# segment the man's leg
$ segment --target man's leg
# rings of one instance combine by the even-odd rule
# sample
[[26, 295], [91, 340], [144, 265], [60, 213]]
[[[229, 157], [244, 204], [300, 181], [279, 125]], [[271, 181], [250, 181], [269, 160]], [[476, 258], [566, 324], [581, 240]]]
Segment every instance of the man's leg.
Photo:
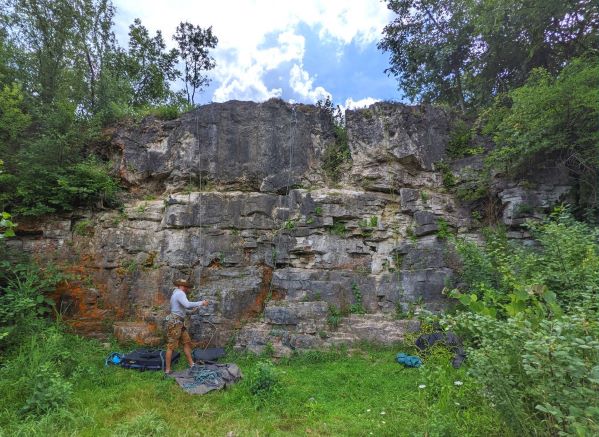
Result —
[[165, 359], [165, 373], [170, 373], [171, 369], [172, 354], [173, 350], [169, 348], [168, 347], [166, 352]]
[[167, 350], [165, 356], [165, 373], [171, 373], [171, 366], [173, 350], [177, 348], [179, 344], [179, 339], [182, 333], [182, 324], [178, 323], [174, 324], [169, 323], [167, 326]]
[[189, 365], [191, 367], [194, 363], [192, 358], [191, 339], [188, 333], [186, 328], [183, 328], [181, 335], [181, 340], [183, 344], [183, 349]]
[[184, 353], [186, 357], [190, 367], [193, 366], [194, 363], [192, 357], [191, 351], [192, 351], [190, 343], [185, 343], [183, 346]]

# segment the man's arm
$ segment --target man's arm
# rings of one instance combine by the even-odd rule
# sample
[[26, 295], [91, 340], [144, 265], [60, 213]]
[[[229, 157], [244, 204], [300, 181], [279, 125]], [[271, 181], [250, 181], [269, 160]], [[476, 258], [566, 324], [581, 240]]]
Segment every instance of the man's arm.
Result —
[[188, 310], [191, 309], [205, 305], [205, 302], [207, 305], [207, 301], [201, 301], [193, 302], [189, 301], [186, 296], [185, 293], [180, 293], [177, 297], [177, 299], [178, 303]]

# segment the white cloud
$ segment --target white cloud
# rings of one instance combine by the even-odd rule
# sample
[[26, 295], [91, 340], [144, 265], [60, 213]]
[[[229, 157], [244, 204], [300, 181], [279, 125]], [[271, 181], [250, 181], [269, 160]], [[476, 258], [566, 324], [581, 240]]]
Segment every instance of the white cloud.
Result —
[[350, 97], [350, 98], [346, 99], [344, 107], [346, 109], [355, 109], [364, 108], [369, 106], [381, 100], [370, 97], [368, 97], [355, 101]]
[[313, 84], [314, 79], [310, 77], [309, 73], [302, 68], [304, 67], [295, 63], [290, 70], [289, 79], [289, 84], [294, 92], [301, 96], [303, 101], [307, 101], [311, 103], [315, 103], [319, 100], [324, 100], [326, 97], [332, 95], [327, 90], [320, 86], [314, 87]]
[[[253, 52], [243, 53], [239, 50], [233, 48], [228, 52], [218, 52], [215, 54], [217, 65], [221, 66], [214, 71], [215, 80], [220, 84], [213, 94], [213, 100], [220, 102], [232, 99], [262, 101], [266, 100], [272, 97], [282, 97], [282, 88], [269, 89], [265, 84], [263, 78], [265, 73], [276, 69], [285, 63], [303, 59], [305, 47], [304, 37], [290, 32], [284, 32], [278, 35], [276, 46], [263, 49], [256, 48]], [[226, 61], [232, 58], [234, 62]]]
[[[141, 18], [142, 22], [153, 33], [160, 28], [171, 46], [170, 37], [180, 21], [187, 21], [205, 27], [212, 26], [219, 43], [213, 54], [217, 62], [217, 66], [212, 75], [217, 86], [213, 96], [213, 100], [240, 99], [262, 100], [281, 95], [282, 90], [278, 88], [269, 89], [264, 82], [264, 74], [280, 68], [286, 63], [295, 64], [288, 73], [296, 75], [289, 78], [301, 92], [297, 93], [310, 101], [324, 88], [314, 85], [315, 79], [302, 69], [306, 41], [298, 32], [298, 26], [302, 24], [318, 31], [321, 39], [334, 42], [342, 46], [354, 42], [361, 46], [371, 44], [379, 39], [383, 26], [390, 21], [390, 14], [381, 0], [306, 0], [300, 1], [260, 0], [213, 1], [191, 2], [187, 0], [146, 0], [142, 2], [131, 0], [114, 0], [117, 7], [116, 21], [121, 44], [126, 44], [127, 27], [135, 17]], [[264, 47], [269, 36], [276, 36], [275, 47]]]

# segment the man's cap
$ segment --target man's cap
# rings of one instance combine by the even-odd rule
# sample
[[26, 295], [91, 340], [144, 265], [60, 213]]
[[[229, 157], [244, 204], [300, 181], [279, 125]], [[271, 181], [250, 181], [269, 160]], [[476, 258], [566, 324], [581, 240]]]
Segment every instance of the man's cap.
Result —
[[173, 282], [175, 286], [179, 286], [192, 287], [192, 282], [186, 279], [178, 279]]

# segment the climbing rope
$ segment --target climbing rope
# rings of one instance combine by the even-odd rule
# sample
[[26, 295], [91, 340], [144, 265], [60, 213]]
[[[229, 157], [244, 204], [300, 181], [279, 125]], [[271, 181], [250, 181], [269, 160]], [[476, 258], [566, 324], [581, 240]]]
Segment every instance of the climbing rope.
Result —
[[[283, 225], [288, 221], [291, 213], [291, 200], [289, 196], [291, 181], [293, 150], [293, 145], [297, 128], [297, 116], [295, 107], [291, 106], [293, 122], [290, 129], [289, 154], [289, 159], [288, 178], [285, 196], [287, 199], [287, 216], [285, 220], [281, 220]], [[273, 261], [273, 270], [269, 286], [268, 297], [269, 299], [272, 295], [274, 273], [276, 269], [277, 263], [278, 250], [277, 249], [280, 244], [281, 236], [281, 226], [277, 231], [277, 236], [278, 242], [275, 242], [274, 246]]]
[[[202, 191], [202, 155], [200, 147], [199, 132], [199, 120], [197, 112], [195, 115], [195, 133], [198, 152], [198, 164], [199, 190], [198, 194], [199, 212], [199, 258], [194, 262], [190, 262], [188, 269], [188, 276], [191, 280], [193, 269], [199, 264], [201, 264], [203, 241], [202, 231], [203, 226], [202, 219], [202, 202], [203, 198]], [[297, 115], [295, 107], [291, 106], [292, 116], [292, 121], [290, 129], [288, 178], [286, 186], [285, 197], [287, 200], [287, 211], [286, 218], [282, 220], [282, 225], [289, 220], [291, 212], [291, 199], [289, 195], [290, 191], [293, 156], [293, 149], [297, 128]], [[277, 265], [278, 248], [281, 244], [282, 226], [277, 230], [276, 239], [274, 243], [273, 264], [273, 275]], [[193, 212], [191, 201], [192, 177], [192, 168], [190, 164], [189, 171], [188, 204], [190, 219], [189, 225], [184, 228], [188, 228], [192, 226]], [[216, 326], [211, 322], [204, 319], [200, 322], [211, 326], [212, 332], [209, 340], [204, 349], [207, 349], [211, 343], [216, 333]], [[271, 276], [269, 287], [268, 296], [272, 296], [273, 280]], [[201, 280], [202, 271], [200, 271], [200, 276], [198, 280]]]
[[192, 376], [194, 381], [183, 385], [183, 388], [187, 389], [191, 389], [196, 387], [200, 385], [205, 385], [214, 387], [218, 386], [222, 383], [222, 379], [220, 374], [218, 371], [212, 370], [198, 366], [193, 366], [189, 371], [190, 376]]

